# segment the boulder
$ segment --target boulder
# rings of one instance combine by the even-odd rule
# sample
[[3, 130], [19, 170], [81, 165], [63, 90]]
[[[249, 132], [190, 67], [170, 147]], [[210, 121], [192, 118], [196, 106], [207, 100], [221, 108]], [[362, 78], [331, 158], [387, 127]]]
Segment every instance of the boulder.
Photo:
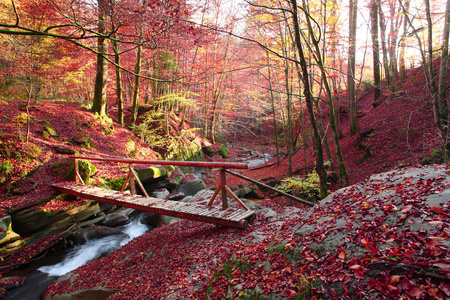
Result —
[[146, 213], [145, 218], [144, 216], [141, 220], [141, 223], [151, 226], [151, 227], [156, 228], [161, 222], [162, 217], [160, 214], [150, 213]]
[[194, 197], [192, 196], [187, 196], [182, 199], [180, 200], [183, 202], [187, 203], [191, 202]]
[[103, 225], [109, 227], [115, 227], [123, 225], [130, 223], [129, 215], [133, 212], [133, 208], [128, 208], [122, 207], [112, 213], [107, 214], [105, 219], [100, 223]]
[[160, 168], [152, 166], [152, 167], [147, 168], [143, 169], [135, 169], [136, 172], [141, 182], [145, 185], [163, 180], [168, 177], [168, 173], [166, 168]]
[[177, 191], [180, 192], [181, 192], [188, 196], [191, 195], [191, 196], [195, 195], [200, 191], [206, 189], [206, 185], [203, 180], [199, 179], [195, 179], [195, 180], [182, 184], [178, 187]]
[[261, 199], [262, 197], [257, 194], [257, 189], [254, 187], [248, 187], [235, 191], [234, 193], [238, 198], [255, 199]]
[[167, 189], [161, 188], [163, 189], [154, 190], [156, 191], [152, 192], [150, 196], [155, 198], [162, 199], [166, 199], [167, 197], [170, 193]]
[[98, 226], [94, 225], [80, 230], [75, 233], [72, 237], [73, 241], [77, 244], [82, 244], [89, 240], [96, 239], [112, 235], [125, 235], [123, 236], [127, 235], [121, 231], [121, 230], [104, 226]]
[[181, 220], [180, 218], [170, 216], [162, 215], [161, 216], [162, 224], [166, 225], [177, 222]]
[[181, 171], [179, 167], [175, 167], [173, 172], [168, 179], [169, 179], [170, 183], [171, 182], [177, 186], [179, 186], [182, 182], [185, 177], [184, 173]]
[[172, 194], [167, 197], [167, 200], [177, 201], [181, 200], [187, 196], [184, 193], [180, 192], [179, 192], [177, 193]]
[[0, 245], [6, 243], [10, 243], [20, 239], [20, 235], [19, 235], [12, 230], [12, 219], [10, 215], [5, 215], [0, 217]]

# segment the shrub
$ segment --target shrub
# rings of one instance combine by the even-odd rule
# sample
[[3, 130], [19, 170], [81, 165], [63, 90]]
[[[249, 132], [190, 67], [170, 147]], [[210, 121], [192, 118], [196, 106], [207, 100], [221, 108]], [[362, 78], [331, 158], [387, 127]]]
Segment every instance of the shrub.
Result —
[[296, 177], [289, 177], [281, 180], [281, 183], [276, 187], [279, 189], [287, 193], [290, 193], [296, 196], [307, 198], [315, 201], [320, 200], [319, 193], [320, 188], [319, 183], [319, 178], [317, 173], [314, 170], [312, 173], [308, 174], [306, 178]]

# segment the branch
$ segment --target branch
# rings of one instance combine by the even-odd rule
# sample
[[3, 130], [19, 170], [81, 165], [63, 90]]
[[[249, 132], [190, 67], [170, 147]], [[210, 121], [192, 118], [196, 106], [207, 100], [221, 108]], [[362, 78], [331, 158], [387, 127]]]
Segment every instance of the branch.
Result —
[[217, 32], [224, 33], [242, 40], [248, 41], [256, 44], [262, 48], [270, 53], [271, 53], [280, 58], [296, 63], [298, 63], [299, 62], [295, 59], [290, 58], [283, 55], [271, 49], [267, 46], [253, 39], [241, 36], [233, 33], [229, 31], [217, 28], [212, 27], [207, 25], [197, 23], [189, 20], [185, 20], [185, 22], [189, 23], [212, 30]]

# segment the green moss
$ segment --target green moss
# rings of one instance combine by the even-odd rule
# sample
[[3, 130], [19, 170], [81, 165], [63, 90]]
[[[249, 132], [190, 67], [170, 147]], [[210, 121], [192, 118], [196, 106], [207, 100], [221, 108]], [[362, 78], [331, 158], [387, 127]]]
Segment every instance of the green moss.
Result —
[[319, 194], [320, 187], [319, 184], [319, 178], [317, 173], [314, 170], [312, 173], [308, 174], [306, 178], [294, 177], [290, 177], [282, 179], [280, 184], [276, 187], [284, 192], [293, 194], [294, 195], [316, 201], [320, 199]]
[[55, 136], [57, 135], [56, 130], [52, 128], [49, 126], [45, 126], [44, 128], [46, 132], [49, 132], [47, 133], [51, 136]]
[[[78, 165], [80, 177], [86, 182], [88, 183], [90, 178], [90, 177], [94, 176], [97, 172], [96, 168], [93, 164], [86, 160], [78, 160]], [[65, 172], [65, 175], [67, 180], [74, 180], [75, 176], [74, 165], [72, 164], [70, 168]]]
[[25, 147], [25, 151], [28, 156], [34, 158], [38, 157], [42, 152], [42, 149], [38, 146], [34, 144], [30, 143], [28, 143]]
[[6, 161], [4, 162], [0, 162], [0, 171], [2, 175], [8, 175], [12, 171], [13, 167], [12, 163], [10, 161]]
[[426, 156], [421, 159], [421, 164], [423, 165], [434, 164], [438, 164], [443, 163], [444, 159], [442, 151], [437, 149], [433, 149], [435, 150], [432, 150], [429, 156]]
[[42, 134], [44, 139], [49, 139], [50, 138], [50, 134], [46, 131], [43, 131]]
[[222, 144], [221, 144], [219, 148], [220, 153], [219, 154], [224, 158], [226, 158], [229, 152], [229, 150], [226, 145]]

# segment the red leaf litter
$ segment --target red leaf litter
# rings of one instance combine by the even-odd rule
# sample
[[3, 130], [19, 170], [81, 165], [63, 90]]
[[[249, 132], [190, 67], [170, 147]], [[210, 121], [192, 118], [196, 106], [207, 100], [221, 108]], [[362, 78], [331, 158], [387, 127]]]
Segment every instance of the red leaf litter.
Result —
[[[429, 206], [424, 199], [433, 194], [448, 195], [449, 166], [434, 166], [443, 175], [433, 179], [392, 181], [393, 177], [402, 173], [405, 167], [415, 166], [434, 149], [439, 149], [439, 140], [423, 85], [405, 80], [393, 97], [386, 97], [374, 108], [372, 89], [359, 96], [358, 102], [360, 134], [350, 137], [347, 114], [338, 116], [343, 136], [341, 143], [352, 186], [336, 193], [327, 204], [308, 208], [283, 198], [266, 194], [258, 204], [259, 218], [245, 230], [236, 230], [184, 220], [157, 228], [104, 257], [88, 264], [59, 279], [47, 289], [48, 296], [101, 288], [111, 291], [110, 299], [204, 299], [206, 295], [212, 299], [249, 297], [247, 292], [255, 291], [270, 298], [292, 299], [303, 296], [311, 299], [450, 299], [450, 266], [447, 246], [450, 232], [449, 205]], [[32, 152], [24, 142], [25, 126], [14, 123], [14, 117], [20, 113], [17, 103], [0, 104], [1, 114], [9, 118], [0, 118], [1, 150], [0, 162], [12, 161], [14, 168], [0, 187], [2, 212], [21, 208], [43, 201], [41, 209], [62, 210], [65, 203], [48, 203], [54, 194], [51, 183], [62, 180], [49, 166], [68, 157], [53, 150], [62, 146], [78, 151], [81, 155], [126, 157], [132, 154], [137, 158], [156, 159], [156, 155], [126, 129], [114, 124], [114, 131], [105, 135], [106, 128], [89, 112], [75, 103], [42, 102], [30, 106], [31, 125], [30, 142], [42, 149], [26, 165], [15, 152], [24, 157]], [[243, 171], [244, 175], [259, 180], [281, 179], [288, 176], [288, 162], [284, 158], [278, 166], [273, 158], [266, 167]], [[292, 168], [297, 175], [304, 175], [314, 167], [313, 151], [300, 149], [292, 157]], [[37, 187], [24, 194], [8, 195], [7, 185], [39, 166], [38, 172], [26, 178]], [[270, 127], [265, 126], [267, 140], [237, 135], [249, 148], [276, 153], [269, 141], [271, 137]], [[111, 178], [125, 175], [125, 169], [118, 164], [95, 164], [102, 176]], [[343, 237], [332, 251], [322, 251], [316, 247], [335, 235]], [[218, 170], [209, 170], [204, 181], [210, 185], [218, 185]], [[58, 135], [47, 139], [42, 136], [46, 120]], [[227, 159], [216, 156], [209, 158], [224, 161], [238, 159], [238, 151], [231, 149]], [[239, 178], [227, 174], [227, 186], [244, 183]], [[369, 176], [395, 169], [381, 181]], [[40, 250], [30, 245], [29, 253], [34, 256]], [[415, 69], [408, 74], [417, 78], [419, 70]], [[396, 197], [381, 197], [387, 190]], [[333, 192], [339, 188], [336, 182], [329, 187]], [[340, 100], [336, 105], [345, 109], [345, 101]], [[268, 213], [274, 210], [273, 216], [267, 218], [261, 211]], [[327, 134], [333, 154], [331, 133]], [[88, 137], [90, 148], [82, 144]], [[129, 150], [130, 140], [134, 151]], [[17, 261], [23, 257], [18, 252]]]
[[[62, 277], [49, 287], [46, 294], [55, 295], [102, 288], [112, 291], [109, 299], [203, 299], [207, 296], [213, 299], [240, 298], [245, 290], [257, 290], [271, 299], [276, 297], [290, 299], [303, 295], [311, 299], [401, 299], [405, 297], [427, 299], [443, 299], [448, 296], [450, 274], [448, 250], [441, 242], [448, 240], [450, 232], [449, 202], [437, 207], [428, 207], [426, 197], [450, 191], [450, 184], [447, 178], [450, 174], [450, 166], [435, 167], [441, 172], [441, 176], [412, 183], [406, 178], [394, 181], [393, 177], [405, 171], [393, 172], [381, 179], [374, 178], [348, 188], [330, 198], [329, 204], [308, 208], [298, 205], [288, 206], [267, 200], [258, 202], [262, 209], [278, 207], [279, 214], [273, 218], [265, 218], [263, 214], [245, 230], [235, 230], [185, 220], [155, 229], [131, 242], [107, 256], [79, 268], [67, 276]], [[316, 251], [314, 245], [319, 245], [332, 235], [342, 235], [342, 239], [333, 251], [327, 252]], [[415, 217], [417, 222], [434, 224], [432, 229], [425, 232], [413, 230], [406, 220]], [[393, 195], [388, 199], [380, 195], [380, 191], [388, 191]], [[400, 217], [405, 213], [407, 218]]]

